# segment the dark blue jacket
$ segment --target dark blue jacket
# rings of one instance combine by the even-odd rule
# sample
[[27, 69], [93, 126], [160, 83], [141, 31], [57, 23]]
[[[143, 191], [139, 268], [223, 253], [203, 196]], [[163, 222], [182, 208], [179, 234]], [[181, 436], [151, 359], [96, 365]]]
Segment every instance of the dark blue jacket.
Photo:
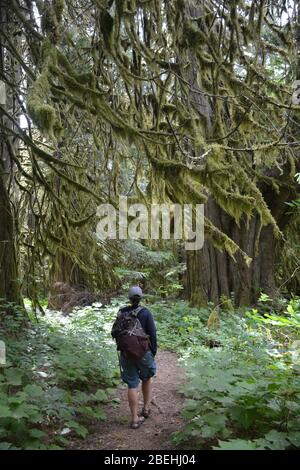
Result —
[[[153, 316], [149, 310], [145, 307], [142, 307], [142, 310], [138, 313], [137, 317], [139, 320], [146, 334], [149, 335], [150, 341], [150, 348], [154, 356], [156, 355], [157, 349], [157, 343], [156, 328]], [[122, 308], [121, 307], [121, 312], [129, 312], [135, 309], [136, 307], [131, 306], [127, 306]]]

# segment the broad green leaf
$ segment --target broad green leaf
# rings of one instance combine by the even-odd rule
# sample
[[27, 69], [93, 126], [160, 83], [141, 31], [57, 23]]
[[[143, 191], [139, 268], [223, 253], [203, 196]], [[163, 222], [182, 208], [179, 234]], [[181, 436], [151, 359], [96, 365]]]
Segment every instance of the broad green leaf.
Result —
[[34, 438], [39, 439], [47, 435], [46, 434], [46, 433], [38, 429], [34, 428], [29, 431], [30, 436]]
[[7, 442], [1, 442], [0, 445], [0, 450], [7, 450], [11, 448], [12, 446], [12, 444]]
[[33, 397], [36, 398], [44, 394], [44, 392], [43, 388], [38, 385], [33, 384], [29, 384], [25, 386], [24, 391], [29, 397]]
[[66, 423], [67, 427], [68, 427], [74, 430], [79, 436], [85, 438], [88, 433], [88, 429], [76, 422], [72, 420]]
[[22, 384], [22, 381], [23, 373], [20, 369], [14, 368], [7, 368], [4, 373], [7, 381], [10, 385], [18, 386]]
[[287, 433], [281, 432], [279, 432], [275, 430], [272, 430], [263, 437], [267, 441], [267, 445], [270, 449], [275, 450], [282, 450], [286, 448], [289, 444], [289, 441]]
[[0, 403], [0, 418], [7, 418], [12, 416], [12, 413], [9, 407], [5, 405], [1, 405]]
[[236, 406], [231, 407], [230, 412], [231, 415], [235, 420], [239, 426], [243, 429], [247, 430], [256, 421], [258, 414], [258, 410], [254, 408], [248, 408], [244, 406], [234, 405]]
[[97, 409], [99, 410], [94, 410], [94, 416], [99, 419], [101, 420], [105, 420], [106, 418], [106, 413], [101, 409]]
[[300, 431], [296, 432], [290, 432], [287, 436], [287, 438], [291, 444], [298, 448], [300, 447]]
[[214, 450], [256, 450], [257, 448], [256, 444], [254, 442], [241, 439], [231, 439], [233, 440], [225, 441], [218, 440], [219, 446], [217, 447], [213, 447]]
[[96, 393], [95, 392], [94, 396], [97, 400], [98, 401], [106, 402], [108, 399], [107, 395], [105, 391], [101, 389], [98, 389]]
[[15, 409], [11, 411], [11, 415], [13, 419], [19, 420], [23, 418], [28, 418], [28, 415], [27, 410], [25, 405], [21, 405], [15, 408]]
[[202, 419], [211, 426], [215, 428], [221, 429], [225, 427], [225, 422], [226, 424], [227, 419], [226, 415], [222, 414], [211, 413], [207, 413], [207, 414], [202, 415]]

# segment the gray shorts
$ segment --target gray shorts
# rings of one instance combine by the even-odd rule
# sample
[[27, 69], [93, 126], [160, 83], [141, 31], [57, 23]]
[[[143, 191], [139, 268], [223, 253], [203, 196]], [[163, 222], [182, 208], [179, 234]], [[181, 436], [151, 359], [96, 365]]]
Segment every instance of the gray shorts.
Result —
[[121, 354], [120, 360], [121, 370], [121, 377], [124, 382], [128, 385], [128, 388], [136, 388], [139, 386], [140, 380], [146, 381], [155, 375], [156, 371], [156, 364], [152, 353], [149, 349], [145, 354], [140, 360], [136, 361], [126, 358]]

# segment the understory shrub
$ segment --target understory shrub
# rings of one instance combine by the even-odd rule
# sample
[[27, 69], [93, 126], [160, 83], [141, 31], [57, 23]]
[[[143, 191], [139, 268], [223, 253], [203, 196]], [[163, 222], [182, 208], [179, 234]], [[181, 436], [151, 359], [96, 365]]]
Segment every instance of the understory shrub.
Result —
[[118, 383], [119, 372], [116, 353], [109, 334], [112, 317], [116, 311], [113, 307], [102, 309], [101, 305], [96, 305], [75, 310], [69, 317], [62, 316], [61, 312], [46, 311], [46, 315], [39, 317], [37, 322], [33, 317], [29, 323], [26, 314], [16, 307], [12, 315], [5, 315], [6, 310], [2, 306], [0, 329], [0, 339], [5, 342], [7, 354], [6, 366], [0, 367], [0, 449], [52, 449], [67, 445], [69, 437], [75, 434], [82, 437], [87, 435], [89, 421], [106, 419], [102, 405], [110, 401], [114, 386]]
[[153, 308], [158, 325], [160, 342], [165, 347], [178, 352], [187, 369], [188, 381], [179, 389], [187, 397], [183, 414], [187, 421], [186, 425], [173, 435], [173, 443], [183, 445], [187, 443], [194, 448], [233, 449], [291, 449], [300, 448], [300, 369], [295, 357], [295, 351], [293, 347], [299, 339], [299, 299], [294, 299], [287, 303], [285, 315], [276, 316], [275, 312], [262, 315], [256, 310], [245, 312], [220, 312], [220, 328], [212, 329], [206, 327], [210, 309], [189, 308], [186, 302], [178, 302], [172, 305], [165, 303], [157, 303]]

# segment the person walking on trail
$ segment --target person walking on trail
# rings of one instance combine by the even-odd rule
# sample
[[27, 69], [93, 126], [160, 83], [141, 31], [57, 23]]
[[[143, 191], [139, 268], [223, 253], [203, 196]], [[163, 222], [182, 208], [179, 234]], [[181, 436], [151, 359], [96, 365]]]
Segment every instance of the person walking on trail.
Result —
[[[152, 314], [146, 307], [140, 306], [140, 302], [143, 296], [142, 289], [138, 286], [132, 286], [129, 291], [128, 297], [130, 301], [130, 305], [120, 309], [117, 315], [117, 318], [113, 325], [111, 333], [117, 344], [117, 350], [120, 351], [119, 360], [122, 380], [128, 385], [128, 401], [132, 419], [131, 424], [131, 429], [138, 429], [145, 419], [150, 416], [150, 408], [152, 397], [152, 378], [156, 372], [155, 356], [157, 351], [156, 326]], [[144, 405], [140, 414], [138, 412], [138, 388], [141, 380], [142, 382], [142, 390]]]

